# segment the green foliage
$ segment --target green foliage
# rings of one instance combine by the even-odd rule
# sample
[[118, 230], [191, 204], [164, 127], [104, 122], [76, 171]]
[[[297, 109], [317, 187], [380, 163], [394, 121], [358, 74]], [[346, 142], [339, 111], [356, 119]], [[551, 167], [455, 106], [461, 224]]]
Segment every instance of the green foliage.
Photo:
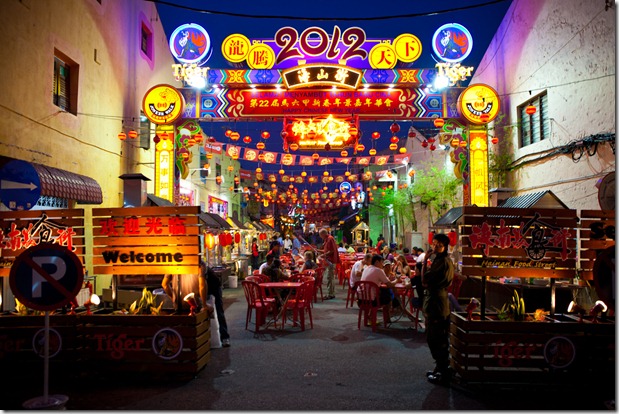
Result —
[[440, 216], [449, 208], [455, 204], [458, 191], [462, 183], [462, 181], [449, 173], [445, 170], [433, 166], [421, 171], [417, 171], [411, 193], [412, 199], [430, 207], [429, 218], [432, 223], [433, 212]]

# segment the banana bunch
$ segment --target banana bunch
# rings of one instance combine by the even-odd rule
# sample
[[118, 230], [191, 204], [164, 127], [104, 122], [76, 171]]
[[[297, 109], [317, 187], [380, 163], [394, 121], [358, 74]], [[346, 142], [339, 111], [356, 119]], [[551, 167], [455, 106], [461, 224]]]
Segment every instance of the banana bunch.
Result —
[[525, 320], [525, 304], [523, 298], [520, 298], [517, 290], [514, 290], [514, 294], [512, 298], [510, 303], [505, 303], [502, 308], [498, 311], [498, 315], [501, 320], [509, 318], [515, 321], [521, 321]]
[[131, 314], [149, 314], [158, 315], [163, 304], [162, 301], [158, 307], [155, 306], [155, 296], [145, 287], [142, 292], [142, 296], [139, 301], [134, 301], [131, 305], [129, 310]]

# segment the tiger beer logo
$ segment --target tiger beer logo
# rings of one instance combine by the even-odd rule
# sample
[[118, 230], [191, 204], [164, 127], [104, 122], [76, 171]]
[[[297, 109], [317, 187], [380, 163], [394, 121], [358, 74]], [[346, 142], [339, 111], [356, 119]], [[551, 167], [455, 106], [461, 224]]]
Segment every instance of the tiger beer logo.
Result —
[[142, 108], [145, 115], [150, 121], [156, 124], [168, 124], [172, 123], [179, 118], [184, 108], [184, 98], [178, 90], [172, 86], [164, 84], [160, 84], [153, 87], [147, 91], [143, 99]]

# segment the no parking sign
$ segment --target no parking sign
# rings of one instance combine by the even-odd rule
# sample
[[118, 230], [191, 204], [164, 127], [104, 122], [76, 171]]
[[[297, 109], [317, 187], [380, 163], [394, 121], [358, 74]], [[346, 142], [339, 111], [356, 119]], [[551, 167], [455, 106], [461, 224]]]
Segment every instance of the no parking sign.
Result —
[[68, 304], [80, 291], [83, 281], [83, 267], [79, 257], [65, 247], [57, 244], [47, 243], [41, 243], [26, 250], [16, 258], [10, 272], [9, 281], [13, 293], [23, 304], [32, 309], [42, 311], [51, 311]]

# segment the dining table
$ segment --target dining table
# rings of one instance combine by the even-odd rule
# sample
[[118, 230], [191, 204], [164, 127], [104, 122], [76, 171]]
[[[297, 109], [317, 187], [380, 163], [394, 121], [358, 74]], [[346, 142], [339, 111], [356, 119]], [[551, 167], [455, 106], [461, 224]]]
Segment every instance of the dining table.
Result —
[[[278, 300], [280, 308], [278, 313], [272, 320], [267, 322], [267, 326], [271, 324], [276, 325], [276, 322], [282, 318], [283, 313], [286, 309], [286, 305], [289, 299], [294, 291], [302, 286], [302, 282], [281, 281], [283, 282], [269, 282], [259, 283], [260, 288], [262, 289], [264, 294], [267, 290], [268, 291], [274, 292]], [[282, 291], [288, 290], [287, 294], [283, 296]]]
[[[395, 286], [391, 288], [394, 294], [399, 300], [402, 306], [402, 309], [406, 309], [409, 305], [410, 300], [411, 300], [414, 287], [410, 282], [406, 283], [398, 282]], [[397, 308], [393, 310], [390, 316], [392, 321], [395, 322], [399, 321], [404, 315], [404, 313], [401, 309]], [[385, 283], [381, 283], [380, 288], [386, 288], [388, 287]]]

